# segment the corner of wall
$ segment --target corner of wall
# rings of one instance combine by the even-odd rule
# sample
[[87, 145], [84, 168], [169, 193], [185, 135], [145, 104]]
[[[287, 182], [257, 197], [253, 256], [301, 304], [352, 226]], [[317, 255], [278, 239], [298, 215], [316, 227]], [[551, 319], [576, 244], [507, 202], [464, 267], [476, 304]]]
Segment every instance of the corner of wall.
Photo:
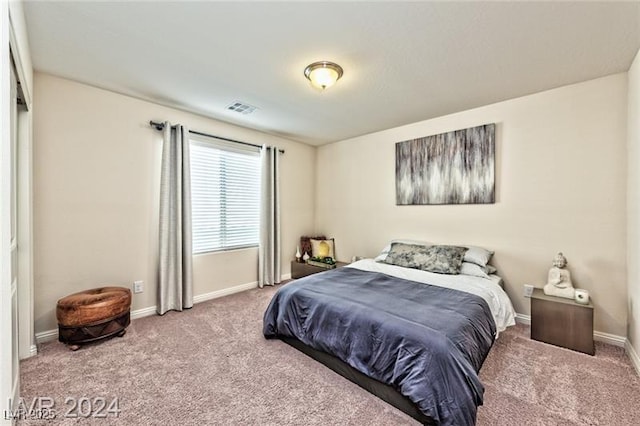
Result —
[[625, 343], [625, 350], [631, 362], [634, 367], [637, 374], [640, 375], [640, 358], [638, 354], [629, 340], [627, 339]]
[[312, 221], [313, 233], [318, 232], [318, 216], [317, 212], [318, 200], [318, 192], [319, 172], [319, 151], [321, 147], [317, 146], [313, 146], [313, 174], [312, 172], [313, 179], [313, 183], [312, 187], [313, 193], [313, 200], [311, 208], [312, 214]]
[[627, 298], [628, 319], [627, 326], [628, 346], [627, 351], [639, 372], [640, 362], [637, 355], [640, 350], [640, 292], [640, 263], [637, 258], [640, 254], [640, 220], [638, 216], [640, 212], [640, 175], [637, 170], [640, 166], [640, 121], [637, 117], [640, 113], [640, 49], [631, 65], [627, 74]]

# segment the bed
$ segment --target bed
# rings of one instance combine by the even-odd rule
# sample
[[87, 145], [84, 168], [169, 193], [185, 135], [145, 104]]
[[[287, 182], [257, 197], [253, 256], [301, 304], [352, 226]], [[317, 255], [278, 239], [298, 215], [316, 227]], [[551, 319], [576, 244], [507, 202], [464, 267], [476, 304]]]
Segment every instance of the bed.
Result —
[[497, 275], [479, 276], [435, 273], [388, 264], [370, 259], [363, 259], [348, 266], [309, 276], [283, 286], [277, 291], [264, 315], [263, 333], [266, 338], [279, 338], [316, 359], [425, 424], [448, 425], [475, 425], [477, 407], [482, 404], [484, 388], [477, 375], [500, 331], [515, 323], [513, 309]]

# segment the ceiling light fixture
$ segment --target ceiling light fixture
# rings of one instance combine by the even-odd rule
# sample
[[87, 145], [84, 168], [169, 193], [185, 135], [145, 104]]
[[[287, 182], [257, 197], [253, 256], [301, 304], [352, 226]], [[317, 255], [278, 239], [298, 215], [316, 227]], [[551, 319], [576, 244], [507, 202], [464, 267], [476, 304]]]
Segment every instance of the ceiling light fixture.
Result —
[[343, 74], [343, 69], [339, 65], [332, 62], [324, 61], [318, 61], [320, 62], [315, 62], [307, 66], [304, 71], [304, 75], [310, 81], [313, 86], [322, 90], [335, 84], [337, 80], [341, 78]]

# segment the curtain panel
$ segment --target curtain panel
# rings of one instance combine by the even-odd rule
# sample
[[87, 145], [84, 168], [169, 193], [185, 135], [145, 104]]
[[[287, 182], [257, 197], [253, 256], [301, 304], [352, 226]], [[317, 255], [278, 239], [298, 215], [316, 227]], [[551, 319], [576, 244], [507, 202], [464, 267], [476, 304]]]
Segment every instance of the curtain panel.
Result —
[[279, 158], [280, 154], [278, 148], [263, 146], [261, 150], [261, 189], [259, 255], [259, 263], [258, 284], [261, 288], [265, 285], [272, 285], [281, 283], [281, 246], [280, 233], [281, 229], [280, 218]]
[[159, 282], [157, 308], [157, 312], [162, 315], [170, 310], [180, 311], [193, 306], [192, 259], [192, 238], [189, 133], [187, 128], [181, 125], [171, 126], [169, 122], [164, 122], [160, 196], [159, 263]]

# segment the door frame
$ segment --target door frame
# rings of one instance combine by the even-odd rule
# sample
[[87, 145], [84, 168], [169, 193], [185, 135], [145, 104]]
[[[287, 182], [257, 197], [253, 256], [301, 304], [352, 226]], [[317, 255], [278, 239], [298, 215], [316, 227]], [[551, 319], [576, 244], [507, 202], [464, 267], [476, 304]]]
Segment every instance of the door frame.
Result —
[[[12, 348], [13, 344], [0, 344], [0, 424], [13, 424], [8, 411], [15, 407], [19, 397], [19, 369], [13, 374], [17, 359], [34, 354], [35, 343], [33, 309], [32, 202], [31, 155], [32, 133], [31, 101], [32, 70], [23, 11], [21, 2], [0, 0], [0, 336], [7, 341], [13, 341], [17, 337], [18, 354]], [[21, 86], [24, 104], [17, 116], [17, 144], [16, 151], [17, 161], [16, 169], [21, 169], [17, 175], [17, 217], [18, 228], [16, 235], [20, 261], [11, 258], [11, 212], [10, 208], [11, 192], [11, 101], [11, 78], [12, 60], [15, 65], [15, 75]], [[11, 311], [18, 309], [18, 319], [14, 322]], [[12, 287], [12, 280], [17, 272], [17, 288]]]
[[[13, 335], [12, 310], [12, 294], [11, 249], [10, 245], [11, 235], [11, 213], [10, 208], [11, 192], [10, 188], [11, 176], [11, 160], [10, 156], [11, 142], [11, 132], [10, 128], [11, 112], [10, 100], [11, 96], [11, 76], [9, 30], [9, 17], [8, 4], [7, 0], [0, 0], [0, 7], [0, 335], [10, 343]], [[13, 352], [11, 344], [2, 344], [0, 350], [0, 423], [4, 424], [11, 421], [5, 417], [6, 410], [12, 410], [9, 401], [14, 401], [19, 389], [12, 376], [13, 364]]]
[[18, 282], [18, 327], [19, 333], [18, 346], [20, 360], [37, 354], [34, 320], [33, 230], [33, 221], [32, 202], [33, 196], [32, 181], [32, 93], [29, 79], [27, 72], [31, 66], [28, 47], [25, 33], [26, 29], [21, 2], [9, 4], [9, 35], [10, 55], [14, 65], [17, 79], [19, 83], [19, 93], [22, 103], [18, 108], [17, 121], [17, 210], [18, 227], [17, 232], [18, 256], [17, 270]]

